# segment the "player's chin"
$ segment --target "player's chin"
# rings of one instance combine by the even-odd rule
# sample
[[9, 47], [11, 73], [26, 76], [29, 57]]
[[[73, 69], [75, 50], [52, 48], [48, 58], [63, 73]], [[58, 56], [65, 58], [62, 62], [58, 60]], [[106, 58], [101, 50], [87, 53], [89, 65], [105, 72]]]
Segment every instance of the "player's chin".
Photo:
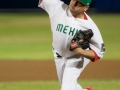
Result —
[[74, 16], [77, 14], [76, 10], [72, 8], [73, 9], [70, 9], [71, 14]]
[[76, 15], [76, 11], [71, 9], [70, 10], [71, 13], [74, 17]]
[[76, 12], [72, 12], [72, 14], [75, 18], [78, 14]]

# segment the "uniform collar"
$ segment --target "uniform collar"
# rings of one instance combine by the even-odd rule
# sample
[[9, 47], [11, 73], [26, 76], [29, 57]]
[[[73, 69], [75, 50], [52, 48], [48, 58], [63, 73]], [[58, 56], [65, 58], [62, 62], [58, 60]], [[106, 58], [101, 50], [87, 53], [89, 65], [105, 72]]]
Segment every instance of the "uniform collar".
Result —
[[[69, 9], [67, 11], [68, 16], [71, 17], [75, 18], [71, 13]], [[84, 13], [84, 20], [88, 20], [86, 13]]]

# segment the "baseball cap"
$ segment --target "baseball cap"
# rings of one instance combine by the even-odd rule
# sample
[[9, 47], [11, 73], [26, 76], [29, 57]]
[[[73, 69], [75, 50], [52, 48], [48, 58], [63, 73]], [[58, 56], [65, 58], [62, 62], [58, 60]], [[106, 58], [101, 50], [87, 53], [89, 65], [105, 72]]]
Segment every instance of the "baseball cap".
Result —
[[81, 3], [87, 6], [89, 6], [92, 0], [79, 0]]

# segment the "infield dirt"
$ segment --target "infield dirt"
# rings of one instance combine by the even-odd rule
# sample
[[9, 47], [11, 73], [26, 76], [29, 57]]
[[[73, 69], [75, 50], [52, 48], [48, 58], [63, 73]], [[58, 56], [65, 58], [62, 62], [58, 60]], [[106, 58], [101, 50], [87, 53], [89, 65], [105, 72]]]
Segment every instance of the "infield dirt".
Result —
[[[54, 60], [47, 60], [43, 61], [39, 60], [18, 60], [20, 61], [16, 60], [0, 60], [0, 81], [28, 81], [45, 80], [55, 80], [59, 79], [57, 77], [55, 65]], [[80, 79], [117, 79], [119, 78], [120, 80], [120, 69], [119, 71], [120, 64], [120, 60], [100, 60], [95, 62], [93, 62], [95, 63], [91, 62], [89, 64], [84, 70], [79, 78]]]

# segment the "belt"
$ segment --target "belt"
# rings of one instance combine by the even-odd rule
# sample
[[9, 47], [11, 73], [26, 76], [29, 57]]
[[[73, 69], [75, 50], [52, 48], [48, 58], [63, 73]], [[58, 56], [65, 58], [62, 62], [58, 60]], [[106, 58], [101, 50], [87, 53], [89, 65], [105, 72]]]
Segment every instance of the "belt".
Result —
[[57, 53], [56, 54], [58, 58], [62, 58], [62, 56]]
[[[62, 58], [62, 56], [60, 54], [56, 52], [55, 54], [56, 54], [58, 58]], [[53, 48], [52, 46], [53, 50], [56, 50]]]

